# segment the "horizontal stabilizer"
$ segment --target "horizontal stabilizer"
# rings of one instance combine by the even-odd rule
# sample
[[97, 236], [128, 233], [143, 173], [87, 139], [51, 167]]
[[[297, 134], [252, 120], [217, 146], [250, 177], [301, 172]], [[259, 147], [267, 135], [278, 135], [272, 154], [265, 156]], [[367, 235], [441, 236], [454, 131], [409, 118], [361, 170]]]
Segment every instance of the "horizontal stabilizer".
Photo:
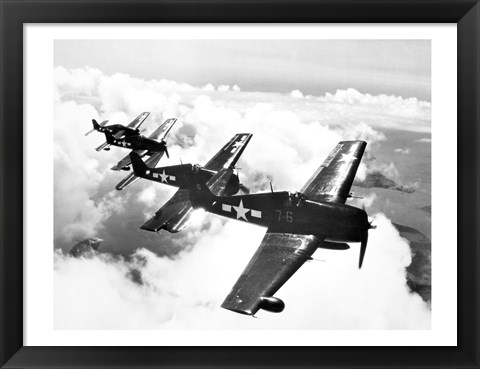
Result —
[[93, 132], [97, 130], [101, 127], [105, 126], [108, 121], [107, 119], [99, 124], [98, 123], [95, 119], [92, 119], [93, 129], [89, 131], [84, 135], [87, 136]]
[[141, 178], [137, 176], [133, 173], [130, 173], [121, 181], [117, 184], [115, 188], [120, 191], [137, 181], [137, 180]]
[[[126, 155], [125, 157], [112, 167], [111, 166], [111, 170], [119, 171], [126, 167], [130, 165], [131, 163], [130, 155]], [[147, 153], [147, 151], [145, 150], [134, 150], [140, 157], [144, 157]]]
[[[120, 182], [116, 185], [116, 189], [119, 190], [123, 190], [123, 189], [137, 181], [137, 180], [141, 178], [139, 177], [133, 172], [132, 172]], [[154, 168], [163, 155], [163, 154], [164, 153], [160, 152], [152, 155], [145, 161], [145, 164], [150, 168]], [[127, 165], [130, 164], [130, 159], [128, 163]]]
[[101, 151], [106, 148], [110, 146], [111, 145], [107, 142], [104, 143], [98, 147], [97, 146], [96, 151], [100, 152]]

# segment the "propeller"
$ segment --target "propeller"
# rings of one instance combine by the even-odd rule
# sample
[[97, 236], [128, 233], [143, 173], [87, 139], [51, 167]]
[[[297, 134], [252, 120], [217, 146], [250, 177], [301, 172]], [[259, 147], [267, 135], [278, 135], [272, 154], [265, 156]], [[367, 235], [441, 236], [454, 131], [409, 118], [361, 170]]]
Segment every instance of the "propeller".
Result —
[[169, 157], [170, 159], [169, 153], [166, 145], [164, 148], [165, 149], [165, 153], [168, 159]]
[[237, 167], [232, 168], [236, 170], [236, 174], [239, 181], [239, 190], [244, 194], [249, 194], [250, 192], [250, 188], [249, 188], [242, 183], [240, 181], [240, 170], [243, 168]]
[[[368, 222], [368, 227], [365, 231], [360, 242], [360, 257], [358, 260], [358, 269], [362, 269], [363, 260], [365, 257], [365, 252], [367, 251], [368, 235], [368, 230], [378, 228], [372, 224], [374, 219], [375, 218], [372, 218], [372, 222]], [[365, 207], [365, 202], [363, 202], [362, 206], [362, 210], [366, 212]]]
[[[372, 221], [368, 222], [368, 227], [365, 231], [361, 240], [361, 244], [359, 260], [359, 269], [361, 269], [365, 255], [368, 241], [368, 230], [370, 229], [374, 229], [377, 227], [376, 226], [372, 224], [374, 220], [372, 217]], [[363, 203], [362, 206], [363, 211], [365, 211], [365, 203]]]
[[359, 269], [361, 269], [366, 251], [368, 240], [368, 229], [363, 236], [361, 241], [361, 245], [359, 261]]
[[243, 184], [241, 182], [239, 185], [240, 192], [241, 191], [245, 194], [249, 194], [250, 192], [250, 188], [249, 188]]

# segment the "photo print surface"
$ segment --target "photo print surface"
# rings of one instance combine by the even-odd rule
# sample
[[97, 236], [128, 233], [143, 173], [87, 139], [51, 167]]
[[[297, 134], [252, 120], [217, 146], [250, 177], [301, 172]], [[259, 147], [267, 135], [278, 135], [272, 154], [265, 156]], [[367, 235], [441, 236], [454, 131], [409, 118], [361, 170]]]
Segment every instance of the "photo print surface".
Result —
[[[431, 329], [431, 282], [431, 44], [429, 40], [55, 40], [54, 51], [54, 329], [219, 329], [359, 330], [366, 329]], [[152, 172], [152, 180], [141, 178], [123, 187], [119, 184], [134, 173], [131, 165], [120, 162], [135, 150], [136, 137], [144, 137], [143, 144], [151, 144], [141, 162], [156, 161], [156, 168], [197, 164], [208, 179], [221, 169], [208, 164], [238, 134], [252, 134], [227, 149], [235, 158], [233, 174], [239, 180], [238, 195], [286, 191], [298, 193], [341, 141], [366, 141], [346, 204], [366, 211], [371, 226], [363, 264], [359, 270], [360, 242], [351, 242], [345, 246], [319, 247], [274, 295], [286, 304], [282, 312], [274, 313], [260, 309], [254, 315], [257, 319], [221, 307], [264, 239], [268, 227], [251, 224], [262, 215], [248, 202], [224, 204], [233, 219], [195, 208], [174, 233], [148, 225], [148, 220], [176, 194], [178, 188], [167, 185], [181, 180], [181, 173]], [[110, 126], [111, 144], [102, 129]], [[149, 154], [162, 151], [159, 159]], [[188, 188], [182, 190], [189, 201]]]

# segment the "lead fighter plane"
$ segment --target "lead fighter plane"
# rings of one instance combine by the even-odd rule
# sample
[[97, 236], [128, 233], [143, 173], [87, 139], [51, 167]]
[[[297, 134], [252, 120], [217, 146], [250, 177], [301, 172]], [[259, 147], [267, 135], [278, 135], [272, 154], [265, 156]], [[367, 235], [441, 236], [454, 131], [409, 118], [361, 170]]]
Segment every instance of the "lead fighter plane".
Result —
[[213, 194], [198, 175], [189, 195], [194, 208], [203, 208], [207, 211], [230, 218], [240, 220], [267, 227], [267, 232], [259, 247], [221, 306], [226, 309], [243, 314], [254, 315], [260, 308], [274, 313], [283, 311], [285, 303], [274, 295], [280, 288], [312, 255], [319, 248], [336, 249], [340, 250], [348, 248], [347, 242], [361, 242], [359, 265], [361, 269], [366, 249], [369, 229], [374, 228], [369, 221], [365, 211], [345, 204], [358, 167], [366, 146], [366, 141], [341, 141], [337, 145], [318, 169], [299, 192], [293, 194], [288, 192], [278, 192], [222, 197]]
[[203, 167], [198, 165], [186, 164], [154, 168], [149, 167], [142, 160], [137, 153], [133, 152], [130, 155], [133, 169], [136, 176], [179, 188], [172, 198], [151, 217], [140, 229], [156, 232], [164, 229], [172, 233], [180, 232], [188, 223], [193, 209], [190, 199], [190, 190], [197, 180], [201, 179], [209, 192], [219, 196], [228, 196], [237, 193], [241, 187], [238, 177], [234, 172], [236, 164], [252, 136], [250, 133], [237, 134]]

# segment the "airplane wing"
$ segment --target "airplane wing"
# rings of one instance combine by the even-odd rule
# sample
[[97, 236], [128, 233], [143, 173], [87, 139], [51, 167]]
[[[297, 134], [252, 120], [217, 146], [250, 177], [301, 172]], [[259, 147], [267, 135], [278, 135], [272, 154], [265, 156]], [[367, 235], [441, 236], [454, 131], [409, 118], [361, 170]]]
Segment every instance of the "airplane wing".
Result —
[[189, 190], [184, 189], [179, 189], [169, 201], [161, 208], [146, 222], [140, 228], [145, 230], [157, 232], [161, 229], [164, 229], [172, 233], [175, 233], [180, 231], [187, 225], [190, 218], [190, 215], [193, 210], [190, 200]]
[[95, 150], [99, 152], [106, 148], [107, 147], [108, 147], [111, 145], [106, 142], [104, 142], [104, 143], [97, 147]]
[[206, 169], [217, 171], [231, 167], [235, 165], [252, 136], [252, 134], [248, 134], [237, 134], [203, 167]]
[[[312, 235], [281, 233], [274, 231], [269, 228], [260, 245], [245, 269], [222, 304], [223, 308], [247, 315], [253, 315], [261, 308], [269, 310], [268, 301], [280, 288], [312, 255], [321, 243], [320, 239]], [[283, 310], [283, 303], [280, 301], [281, 307], [278, 311]]]
[[[172, 233], [175, 233], [180, 231], [188, 225], [193, 207], [190, 200], [190, 191], [187, 189], [179, 189], [167, 203], [155, 213], [155, 215], [139, 228], [146, 230], [157, 232], [161, 229], [164, 229]], [[233, 170], [229, 168], [220, 171], [210, 178], [206, 184], [209, 188], [211, 192], [217, 196], [222, 196], [226, 190], [226, 185], [233, 174]]]
[[[96, 151], [100, 151], [110, 146], [111, 145], [107, 142], [103, 143], [103, 144], [96, 148]], [[112, 135], [116, 139], [117, 139], [123, 136], [123, 135], [125, 131], [123, 130], [121, 130]], [[107, 135], [107, 133], [104, 134]]]
[[[113, 170], [118, 171], [127, 166], [131, 164], [130, 154], [129, 154], [126, 156], [115, 165], [112, 168], [111, 166], [111, 170]], [[147, 154], [147, 150], [131, 150], [135, 152], [141, 157], [145, 156]]]
[[[210, 170], [218, 171], [206, 184], [209, 188], [211, 192], [218, 196], [223, 195], [227, 183], [234, 171], [229, 167], [235, 165], [252, 136], [252, 134], [236, 134], [207, 164], [204, 168]], [[158, 232], [161, 228], [173, 233], [178, 232], [187, 225], [193, 208], [190, 199], [188, 190], [179, 189], [175, 194], [163, 207], [158, 210], [154, 216], [141, 226], [141, 229]]]
[[153, 140], [160, 141], [166, 137], [173, 126], [177, 120], [176, 118], [172, 118], [168, 119], [157, 128], [148, 138]]
[[[119, 190], [123, 190], [123, 189], [137, 181], [140, 177], [136, 176], [134, 172], [132, 172], [116, 185], [116, 189]], [[165, 153], [161, 152], [157, 152], [152, 155], [146, 160], [145, 159], [145, 163], [148, 167], [153, 168], [155, 167], [163, 155]], [[131, 163], [130, 160], [130, 156], [128, 156], [129, 160], [128, 165]]]
[[313, 175], [302, 188], [300, 191], [309, 198], [313, 200], [330, 202], [345, 203], [351, 187], [366, 146], [366, 142], [362, 141], [340, 141]]
[[130, 123], [129, 124], [127, 127], [133, 129], [138, 129], [140, 126], [150, 114], [150, 112], [143, 112]]

